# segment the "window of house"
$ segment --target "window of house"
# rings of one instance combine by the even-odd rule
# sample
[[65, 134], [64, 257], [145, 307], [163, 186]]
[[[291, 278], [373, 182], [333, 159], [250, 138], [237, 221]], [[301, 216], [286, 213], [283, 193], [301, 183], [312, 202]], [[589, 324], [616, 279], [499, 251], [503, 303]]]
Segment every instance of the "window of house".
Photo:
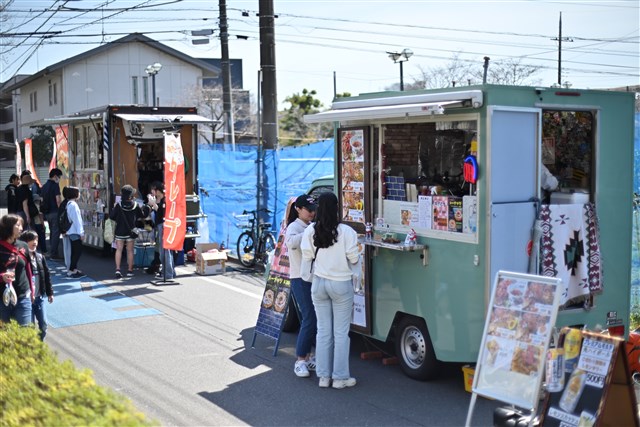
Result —
[[37, 106], [37, 91], [35, 91], [30, 93], [30, 112], [34, 112], [37, 111], [38, 107]]
[[148, 82], [149, 78], [147, 76], [143, 76], [142, 79], [143, 99], [143, 104], [148, 105], [150, 105], [149, 98], [149, 93]]
[[132, 76], [132, 103], [134, 104], [138, 104], [138, 77], [136, 76]]
[[49, 101], [49, 106], [53, 106], [54, 104], [54, 88], [53, 84], [51, 80], [49, 80], [48, 83]]
[[56, 105], [58, 104], [57, 99], [57, 83], [54, 82], [53, 85], [53, 101], [54, 105]]

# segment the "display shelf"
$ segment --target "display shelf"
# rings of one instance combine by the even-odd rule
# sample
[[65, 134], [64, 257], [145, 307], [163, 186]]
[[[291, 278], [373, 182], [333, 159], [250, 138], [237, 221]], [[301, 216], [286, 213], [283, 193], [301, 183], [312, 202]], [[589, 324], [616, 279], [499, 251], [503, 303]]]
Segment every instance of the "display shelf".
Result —
[[408, 245], [403, 244], [405, 243], [387, 243], [380, 240], [372, 239], [366, 239], [363, 237], [359, 237], [358, 242], [365, 245], [373, 247], [374, 251], [374, 256], [377, 256], [377, 250], [381, 248], [404, 252], [411, 252], [422, 251], [421, 257], [423, 265], [426, 266], [428, 265], [428, 246], [420, 244]]

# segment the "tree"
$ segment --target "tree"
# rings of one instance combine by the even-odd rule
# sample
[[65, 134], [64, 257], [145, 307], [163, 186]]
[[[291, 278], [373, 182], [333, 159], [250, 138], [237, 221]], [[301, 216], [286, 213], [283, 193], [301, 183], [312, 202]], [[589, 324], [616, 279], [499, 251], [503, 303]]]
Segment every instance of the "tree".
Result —
[[296, 93], [285, 98], [285, 102], [289, 103], [290, 107], [279, 113], [279, 118], [280, 142], [283, 146], [300, 144], [306, 142], [313, 142], [322, 139], [333, 137], [333, 129], [331, 125], [327, 123], [313, 124], [304, 123], [303, 115], [318, 113], [323, 105], [320, 100], [313, 97], [318, 93], [314, 90], [309, 91], [305, 88], [301, 93]]
[[[32, 139], [32, 156], [34, 165], [48, 165], [50, 162], [53, 155], [53, 142], [55, 139], [55, 132], [51, 126], [39, 126], [35, 128], [35, 132], [31, 134], [30, 138]], [[24, 142], [22, 142], [21, 147], [23, 154], [24, 152]]]
[[[193, 105], [198, 109], [198, 113], [203, 116], [220, 122], [215, 124], [207, 125], [211, 132], [201, 132], [200, 137], [208, 144], [224, 141], [224, 115], [222, 97], [222, 85], [206, 88], [198, 87], [193, 87], [185, 101], [188, 105]], [[236, 142], [257, 142], [257, 118], [252, 107], [253, 103], [248, 91], [233, 89], [232, 95], [234, 126], [234, 136]]]
[[[483, 80], [484, 69], [481, 62], [471, 62], [460, 59], [460, 53], [455, 53], [449, 62], [442, 66], [425, 69], [420, 66], [421, 76], [415, 79], [409, 88], [414, 89], [444, 88], [464, 85], [481, 84]], [[534, 75], [540, 71], [541, 67], [522, 63], [522, 58], [510, 58], [502, 60], [490, 62], [487, 72], [487, 83], [491, 84], [512, 85], [539, 85], [540, 79], [533, 79]]]

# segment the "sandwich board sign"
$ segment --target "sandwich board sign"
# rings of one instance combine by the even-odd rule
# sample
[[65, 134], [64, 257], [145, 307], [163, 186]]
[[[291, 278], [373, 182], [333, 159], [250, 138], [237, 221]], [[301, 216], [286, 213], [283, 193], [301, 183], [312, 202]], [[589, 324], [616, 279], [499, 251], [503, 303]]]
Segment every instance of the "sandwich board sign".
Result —
[[[609, 426], [639, 426], [636, 398], [632, 383], [625, 352], [623, 339], [577, 329], [563, 328], [558, 341], [559, 348], [564, 342], [564, 370], [556, 387], [549, 389], [542, 408], [540, 422], [542, 426], [560, 427], [579, 426], [589, 427], [594, 425]], [[573, 340], [572, 344], [566, 345], [569, 339]]]
[[470, 425], [473, 409], [478, 395], [512, 404], [535, 413], [539, 400], [539, 394], [544, 375], [544, 364], [553, 328], [556, 320], [562, 287], [558, 278], [510, 272], [500, 270], [496, 275], [492, 291], [472, 387], [472, 397], [467, 417], [467, 425]]
[[276, 244], [274, 255], [271, 262], [271, 266], [264, 290], [251, 346], [253, 348], [258, 333], [271, 338], [276, 341], [273, 354], [275, 356], [278, 350], [280, 337], [289, 307], [290, 297], [289, 259], [286, 245], [284, 243], [285, 234], [287, 225], [286, 220], [296, 198], [291, 198], [288, 203], [283, 222], [282, 221], [278, 240]]

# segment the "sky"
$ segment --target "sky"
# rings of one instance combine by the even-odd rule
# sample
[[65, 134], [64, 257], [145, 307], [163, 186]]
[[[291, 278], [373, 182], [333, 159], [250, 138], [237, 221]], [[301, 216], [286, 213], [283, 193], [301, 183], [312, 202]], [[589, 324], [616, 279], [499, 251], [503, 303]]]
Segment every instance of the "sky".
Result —
[[[640, 3], [636, 0], [564, 1], [532, 0], [508, 1], [453, 0], [327, 1], [298, 1], [274, 0], [275, 19], [277, 95], [280, 107], [286, 106], [285, 98], [304, 89], [315, 90], [325, 109], [331, 106], [334, 90], [353, 94], [382, 91], [400, 83], [400, 66], [389, 58], [387, 52], [399, 52], [406, 48], [414, 53], [403, 65], [404, 83], [408, 85], [421, 76], [421, 70], [429, 71], [444, 67], [456, 57], [482, 71], [483, 57], [490, 57], [490, 65], [499, 60], [518, 60], [522, 64], [543, 67], [533, 77], [536, 86], [549, 86], [557, 82], [559, 18], [562, 12], [562, 80], [575, 88], [607, 88], [640, 84]], [[200, 0], [57, 0], [40, 1], [16, 0], [1, 13], [0, 22], [1, 82], [17, 74], [32, 74], [45, 67], [133, 32], [139, 32], [192, 56], [200, 58], [220, 58], [218, 31], [219, 2]], [[230, 58], [242, 58], [244, 87], [256, 97], [260, 64], [258, 1], [227, 0]], [[211, 37], [192, 37], [191, 30], [214, 29]], [[19, 35], [62, 30], [53, 37]], [[193, 45], [193, 39], [209, 38], [209, 44]]]

